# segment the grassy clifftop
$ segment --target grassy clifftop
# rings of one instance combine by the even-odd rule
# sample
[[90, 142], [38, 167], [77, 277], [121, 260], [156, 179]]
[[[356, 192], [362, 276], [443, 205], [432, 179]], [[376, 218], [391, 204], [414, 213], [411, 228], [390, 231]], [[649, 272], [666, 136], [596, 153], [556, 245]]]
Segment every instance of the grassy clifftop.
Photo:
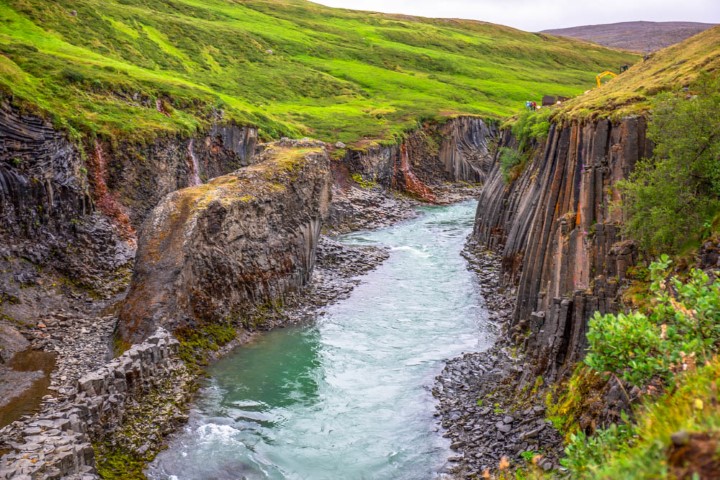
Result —
[[678, 89], [682, 87], [688, 87], [691, 94], [693, 85], [700, 74], [704, 73], [714, 76], [720, 74], [720, 25], [703, 32], [680, 43], [655, 53], [648, 60], [637, 63], [626, 72], [604, 85], [567, 102], [559, 112], [562, 116], [575, 118], [605, 116], [621, 117], [626, 115], [647, 112], [650, 108], [650, 100], [659, 93]]
[[307, 135], [329, 141], [354, 142], [366, 138], [386, 140], [414, 125], [418, 119], [463, 114], [502, 117], [516, 112], [527, 99], [537, 99], [544, 94], [575, 95], [591, 87], [597, 72], [636, 60], [634, 56], [583, 43], [474, 21], [427, 19], [334, 9], [299, 0], [6, 0], [0, 4], [0, 89], [14, 96], [15, 101], [52, 117], [56, 123], [80, 135], [148, 138], [163, 132], [189, 132], [206, 124], [219, 110], [238, 122], [260, 126], [264, 138]]

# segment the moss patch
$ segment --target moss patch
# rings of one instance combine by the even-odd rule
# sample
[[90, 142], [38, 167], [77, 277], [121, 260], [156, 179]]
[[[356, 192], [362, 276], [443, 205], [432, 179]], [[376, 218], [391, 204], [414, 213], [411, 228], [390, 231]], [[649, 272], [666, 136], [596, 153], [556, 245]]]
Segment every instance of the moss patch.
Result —
[[351, 177], [354, 182], [364, 189], [372, 189], [378, 186], [377, 182], [366, 180], [360, 173], [354, 173]]
[[207, 355], [208, 351], [216, 351], [236, 338], [237, 334], [235, 326], [228, 322], [223, 324], [209, 324], [196, 328], [185, 327], [176, 330], [175, 334], [180, 343], [179, 356], [191, 370], [196, 372], [208, 364]]
[[123, 449], [113, 448], [104, 444], [93, 444], [96, 455], [96, 467], [99, 474], [104, 480], [144, 480], [147, 478], [143, 472], [146, 465], [153, 458], [143, 458], [133, 453]]
[[595, 428], [594, 418], [602, 412], [603, 404], [602, 391], [607, 381], [588, 367], [580, 363], [576, 368], [570, 379], [565, 383], [548, 392], [546, 398], [547, 418], [552, 421], [554, 427], [565, 435], [566, 439], [578, 431], [591, 430]]

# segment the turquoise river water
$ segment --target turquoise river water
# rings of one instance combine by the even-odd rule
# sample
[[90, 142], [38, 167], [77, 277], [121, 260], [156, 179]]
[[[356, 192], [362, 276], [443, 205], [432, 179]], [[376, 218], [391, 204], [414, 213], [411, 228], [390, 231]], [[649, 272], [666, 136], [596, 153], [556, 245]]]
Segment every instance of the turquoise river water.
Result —
[[473, 222], [476, 202], [468, 202], [446, 207], [423, 208], [418, 218], [383, 230], [351, 234], [340, 239], [348, 244], [383, 245], [391, 249], [390, 259], [365, 277], [350, 297], [331, 306], [311, 325], [275, 330], [236, 350], [211, 368], [208, 386], [204, 388], [185, 428], [146, 470], [151, 479], [290, 479], [294, 480], [383, 479], [433, 479], [451, 453], [433, 415], [435, 406], [430, 390], [446, 359], [490, 346], [487, 317], [473, 277], [460, 253]]

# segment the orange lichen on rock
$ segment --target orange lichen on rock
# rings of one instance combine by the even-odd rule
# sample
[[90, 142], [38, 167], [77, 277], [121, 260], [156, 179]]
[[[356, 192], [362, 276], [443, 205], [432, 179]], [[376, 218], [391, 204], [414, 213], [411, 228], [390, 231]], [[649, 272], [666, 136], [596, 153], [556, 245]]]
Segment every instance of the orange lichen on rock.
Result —
[[125, 209], [110, 192], [107, 186], [106, 180], [107, 174], [107, 164], [101, 143], [96, 142], [93, 154], [88, 157], [88, 164], [90, 175], [90, 180], [92, 187], [93, 199], [99, 210], [112, 219], [120, 235], [129, 242], [135, 244], [136, 232], [131, 223], [130, 218]]
[[417, 177], [412, 171], [410, 164], [409, 157], [406, 145], [401, 144], [400, 171], [405, 185], [405, 191], [415, 196], [424, 201], [431, 203], [437, 203], [437, 198], [431, 188], [426, 185], [421, 181]]

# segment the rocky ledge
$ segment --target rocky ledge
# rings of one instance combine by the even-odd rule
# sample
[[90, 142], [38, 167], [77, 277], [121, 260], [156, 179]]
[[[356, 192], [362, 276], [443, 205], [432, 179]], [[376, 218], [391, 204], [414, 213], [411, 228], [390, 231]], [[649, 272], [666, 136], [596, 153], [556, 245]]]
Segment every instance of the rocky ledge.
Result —
[[54, 479], [65, 478], [98, 479], [93, 444], [105, 444], [142, 454], [186, 418], [181, 408], [188, 399], [190, 377], [178, 354], [179, 343], [166, 330], [160, 329], [142, 344], [134, 345], [122, 355], [75, 381], [70, 394], [47, 400], [41, 412], [24, 422], [14, 422], [0, 431], [4, 449], [11, 450], [0, 458], [0, 479]]
[[139, 342], [160, 325], [176, 333], [180, 329], [195, 329], [199, 326], [237, 320], [254, 307], [282, 301], [286, 295], [299, 291], [309, 281], [315, 262], [315, 251], [323, 218], [327, 215], [330, 199], [330, 180], [329, 159], [323, 143], [309, 141], [286, 146], [282, 143], [267, 146], [258, 163], [198, 186], [181, 190], [169, 195], [155, 208], [142, 227], [131, 288], [123, 304], [118, 330], [123, 342]]

